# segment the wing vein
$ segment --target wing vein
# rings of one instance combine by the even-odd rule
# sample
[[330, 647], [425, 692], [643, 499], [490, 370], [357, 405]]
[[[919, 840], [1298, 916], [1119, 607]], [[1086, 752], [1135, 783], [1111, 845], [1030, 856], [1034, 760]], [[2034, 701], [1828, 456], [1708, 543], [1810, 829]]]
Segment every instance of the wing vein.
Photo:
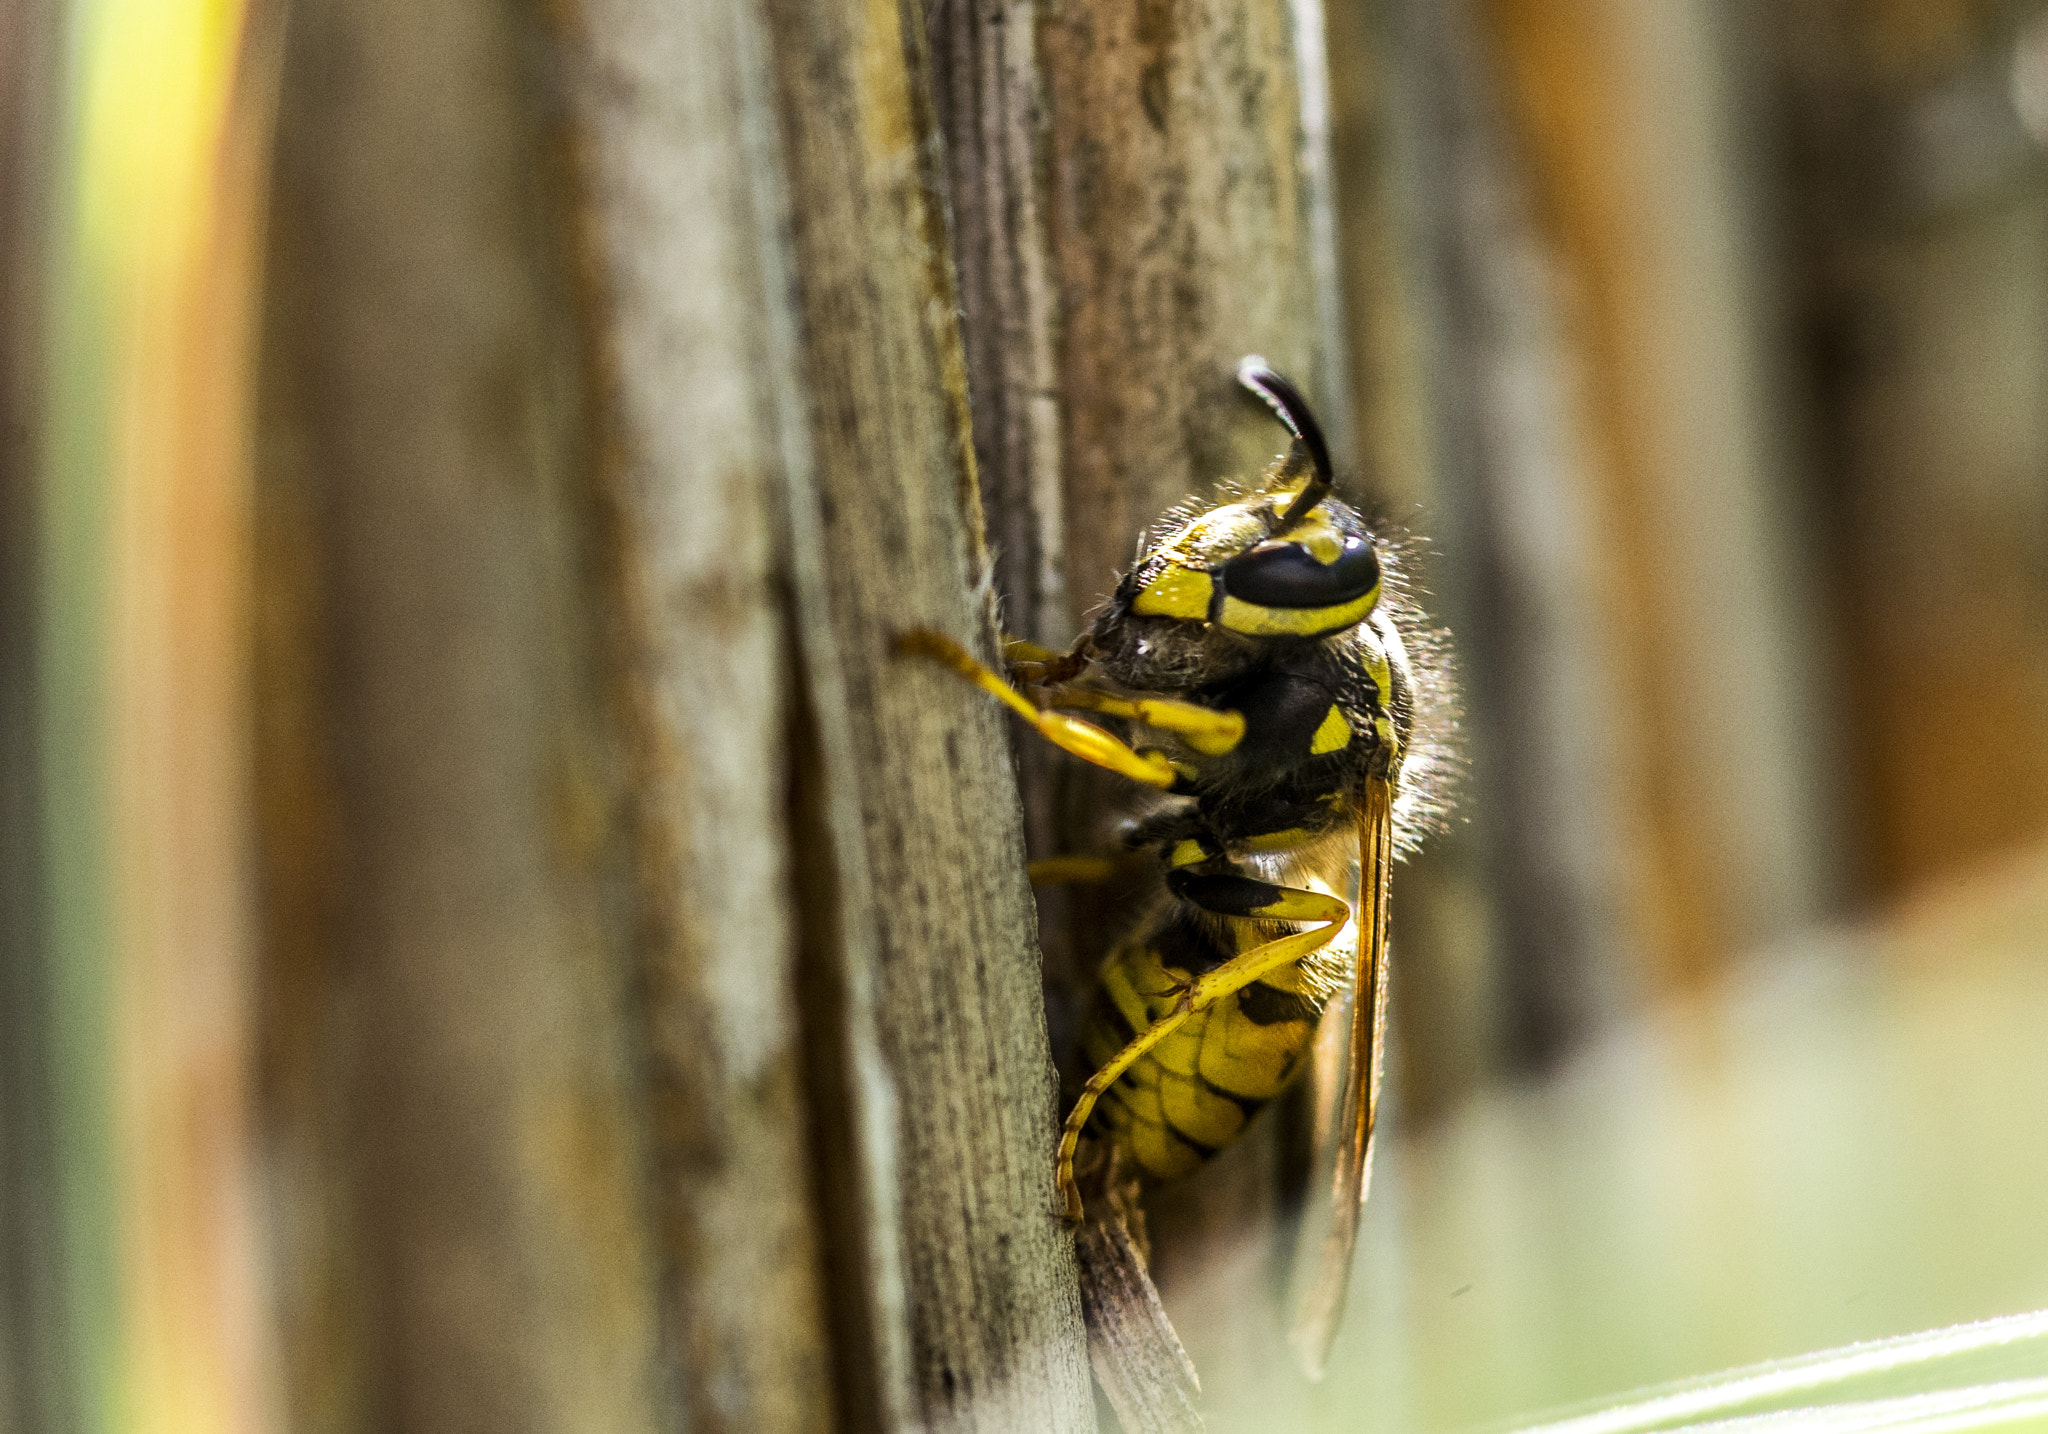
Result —
[[1348, 1055], [1335, 1129], [1338, 1141], [1331, 1177], [1329, 1221], [1289, 1337], [1307, 1375], [1320, 1380], [1334, 1334], [1341, 1320], [1364, 1200], [1369, 1186], [1371, 1150], [1379, 1102], [1387, 1006], [1388, 909], [1393, 849], [1391, 781], [1378, 776], [1369, 779], [1359, 815], [1359, 856], [1355, 911], [1356, 936]]

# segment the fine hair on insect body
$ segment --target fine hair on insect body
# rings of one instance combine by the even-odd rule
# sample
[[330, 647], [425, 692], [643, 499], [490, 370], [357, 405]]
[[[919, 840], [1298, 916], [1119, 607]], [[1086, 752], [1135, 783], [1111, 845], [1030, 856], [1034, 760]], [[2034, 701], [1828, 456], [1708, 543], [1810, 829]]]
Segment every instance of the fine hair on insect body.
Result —
[[1440, 820], [1452, 702], [1443, 637], [1424, 619], [1404, 569], [1412, 546], [1338, 497], [1327, 443], [1301, 390], [1254, 355], [1238, 365], [1238, 381], [1269, 406], [1294, 441], [1254, 482], [1229, 483], [1162, 516], [1141, 541], [1135, 562], [1068, 651], [1008, 641], [1001, 675], [946, 636], [920, 628], [900, 635], [899, 650], [939, 661], [1011, 707], [1048, 741], [1155, 794], [1126, 827], [1125, 852], [1035, 863], [1034, 881], [1107, 879], [1131, 855], [1157, 858], [1165, 892], [1105, 958], [1081, 1039], [1090, 1073], [1062, 1128], [1054, 1165], [1067, 1219], [1083, 1216], [1073, 1159], [1082, 1140], [1104, 1141], [1124, 1165], [1155, 1181], [1184, 1176], [1240, 1137], [1250, 1119], [1312, 1065], [1336, 1079], [1319, 1103], [1331, 1167], [1329, 1226], [1306, 1271], [1291, 1338], [1310, 1374], [1319, 1374], [1339, 1318], [1367, 1180], [1385, 1039], [1391, 865]]

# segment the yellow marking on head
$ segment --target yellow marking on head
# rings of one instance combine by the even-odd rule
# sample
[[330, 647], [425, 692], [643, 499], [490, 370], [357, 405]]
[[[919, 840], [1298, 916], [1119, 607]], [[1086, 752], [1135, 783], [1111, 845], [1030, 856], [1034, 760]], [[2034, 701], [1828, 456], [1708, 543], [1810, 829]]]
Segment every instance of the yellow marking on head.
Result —
[[[1318, 560], [1327, 563], [1333, 561], [1341, 553], [1344, 534], [1335, 527], [1327, 510], [1318, 506], [1289, 526], [1274, 533], [1272, 537], [1307, 545]], [[1281, 504], [1280, 511], [1287, 505]]]
[[1142, 587], [1133, 603], [1132, 610], [1139, 615], [1168, 617], [1186, 620], [1200, 620], [1207, 617], [1213, 591], [1213, 580], [1207, 572], [1176, 566], [1168, 566], [1156, 577]]
[[1352, 729], [1344, 717], [1339, 707], [1333, 704], [1312, 738], [1310, 749], [1311, 755], [1322, 755], [1340, 750], [1349, 745], [1353, 735]]
[[1283, 513], [1300, 494], [1312, 479], [1306, 464], [1295, 467], [1284, 456], [1267, 470], [1274, 476], [1260, 491], [1262, 495], [1271, 497], [1274, 514]]
[[1181, 867], [1200, 863], [1207, 858], [1207, 853], [1200, 840], [1190, 838], [1184, 839], [1175, 846], [1169, 858], [1169, 865], [1173, 867]]
[[1156, 550], [1176, 565], [1199, 570], [1212, 567], [1239, 554], [1268, 535], [1271, 519], [1260, 500], [1230, 503], [1210, 510], [1196, 517], [1157, 546]]
[[1221, 625], [1231, 631], [1250, 636], [1287, 636], [1310, 637], [1330, 634], [1355, 625], [1369, 615], [1378, 600], [1379, 590], [1377, 584], [1371, 591], [1352, 601], [1332, 607], [1312, 608], [1283, 608], [1260, 606], [1226, 595], [1220, 616]]

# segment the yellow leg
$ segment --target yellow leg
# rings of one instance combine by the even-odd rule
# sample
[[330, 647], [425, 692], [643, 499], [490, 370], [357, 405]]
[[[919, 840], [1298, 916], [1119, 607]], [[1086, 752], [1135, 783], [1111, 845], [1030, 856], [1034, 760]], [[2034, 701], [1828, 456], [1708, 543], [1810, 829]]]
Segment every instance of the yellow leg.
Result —
[[1134, 853], [1127, 856], [1071, 856], [1048, 858], [1030, 862], [1028, 866], [1029, 880], [1033, 886], [1104, 883], [1113, 880], [1136, 860], [1145, 860], [1143, 853]]
[[1002, 640], [1004, 659], [1016, 680], [1029, 685], [1068, 681], [1082, 673], [1090, 663], [1085, 637], [1071, 650], [1064, 653], [1024, 639], [1013, 638], [1005, 634]]
[[1082, 1131], [1097, 1101], [1134, 1063], [1194, 1015], [1273, 971], [1300, 961], [1334, 939], [1351, 913], [1347, 903], [1334, 896], [1301, 888], [1273, 887], [1275, 899], [1247, 913], [1261, 918], [1319, 923], [1309, 929], [1291, 933], [1242, 953], [1182, 987], [1175, 1010], [1151, 1024], [1090, 1077], [1065, 1122], [1057, 1154], [1056, 1181], [1064, 1197], [1067, 1220], [1078, 1221], [1082, 1214], [1080, 1195], [1073, 1177], [1073, 1157]]
[[1189, 1019], [1194, 1010], [1184, 1000], [1182, 1006], [1148, 1026], [1108, 1062], [1091, 1075], [1066, 1120], [1057, 1152], [1056, 1181], [1065, 1202], [1065, 1219], [1077, 1224], [1083, 1216], [1083, 1206], [1073, 1174], [1073, 1159], [1080, 1135], [1098, 1099], [1142, 1056]]
[[1216, 710], [1169, 698], [1126, 698], [1084, 687], [1064, 686], [1053, 689], [1048, 695], [1050, 706], [1097, 711], [1109, 715], [1138, 720], [1158, 729], [1179, 734], [1197, 751], [1210, 756], [1228, 753], [1241, 741], [1245, 731], [1245, 720], [1240, 712]]
[[1044, 664], [1058, 660], [1064, 655], [1055, 650], [1025, 639], [1004, 636], [1002, 645], [1006, 662], [1014, 663], [1026, 662]]
[[1178, 776], [1162, 754], [1137, 751], [1097, 725], [1053, 711], [1039, 709], [1008, 683], [980, 663], [951, 639], [930, 630], [914, 629], [901, 634], [896, 642], [900, 652], [934, 658], [999, 699], [1027, 720], [1041, 736], [1074, 755], [1142, 783], [1163, 789], [1172, 787]]

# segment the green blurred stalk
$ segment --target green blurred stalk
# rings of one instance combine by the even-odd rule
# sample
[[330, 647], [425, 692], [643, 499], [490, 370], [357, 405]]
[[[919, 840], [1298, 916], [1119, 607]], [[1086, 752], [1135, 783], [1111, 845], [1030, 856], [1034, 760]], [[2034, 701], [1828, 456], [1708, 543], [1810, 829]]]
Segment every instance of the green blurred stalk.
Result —
[[1717, 1429], [1780, 1428], [1905, 1431], [2039, 1427], [2048, 1422], [2048, 1310], [1872, 1341], [1637, 1391], [1620, 1403], [1594, 1401], [1535, 1424], [1498, 1425], [1522, 1434], [1648, 1434], [1716, 1422]]
[[61, 1270], [57, 1368], [43, 1373], [68, 1385], [59, 1397], [82, 1431], [111, 1428], [118, 1357], [119, 1295], [111, 1081], [112, 839], [108, 760], [109, 426], [109, 333], [106, 276], [82, 243], [83, 88], [96, 30], [96, 7], [87, 1], [65, 11], [47, 258], [46, 439], [37, 489], [40, 556], [36, 672], [45, 969], [52, 1070], [50, 1121], [54, 1136]]

